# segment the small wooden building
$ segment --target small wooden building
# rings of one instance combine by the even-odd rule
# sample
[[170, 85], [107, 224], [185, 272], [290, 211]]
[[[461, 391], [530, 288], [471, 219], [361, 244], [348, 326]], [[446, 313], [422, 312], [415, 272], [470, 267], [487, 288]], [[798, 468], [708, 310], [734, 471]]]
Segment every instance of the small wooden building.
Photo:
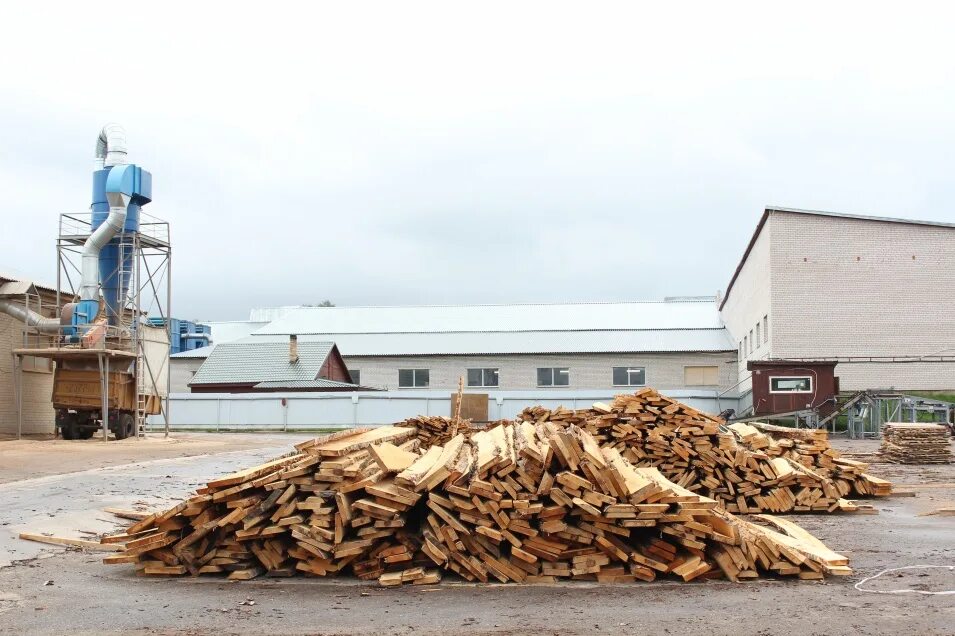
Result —
[[212, 392], [231, 393], [307, 391], [352, 391], [364, 388], [352, 383], [349, 372], [334, 342], [308, 342], [298, 343], [297, 336], [291, 336], [287, 342], [249, 342], [243, 341], [218, 344], [196, 373], [189, 385], [192, 393], [208, 393]]
[[823, 417], [835, 408], [836, 397], [839, 392], [839, 378], [834, 375], [836, 361], [757, 360], [747, 362], [747, 368], [752, 374], [753, 400], [754, 415], [771, 415], [802, 410], [817, 409]]

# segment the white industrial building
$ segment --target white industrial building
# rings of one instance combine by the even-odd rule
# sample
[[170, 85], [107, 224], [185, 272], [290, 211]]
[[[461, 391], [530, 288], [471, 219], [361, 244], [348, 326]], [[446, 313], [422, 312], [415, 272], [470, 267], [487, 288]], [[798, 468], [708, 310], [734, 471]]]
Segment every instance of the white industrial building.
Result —
[[[714, 299], [675, 299], [658, 302], [377, 307], [303, 307], [265, 325], [238, 343], [285, 342], [293, 334], [300, 342], [335, 341], [356, 383], [387, 390], [406, 389], [455, 390], [461, 377], [469, 388], [505, 390], [627, 389], [646, 385], [717, 392], [736, 383], [736, 348], [720, 321]], [[198, 368], [203, 349], [174, 356], [174, 371], [181, 384]], [[221, 341], [213, 326], [213, 340]]]
[[767, 207], [760, 220], [720, 303], [720, 315], [738, 350], [740, 389], [748, 387], [748, 360], [837, 360], [841, 391], [869, 389], [922, 390], [950, 390], [955, 388], [955, 293], [955, 224]]

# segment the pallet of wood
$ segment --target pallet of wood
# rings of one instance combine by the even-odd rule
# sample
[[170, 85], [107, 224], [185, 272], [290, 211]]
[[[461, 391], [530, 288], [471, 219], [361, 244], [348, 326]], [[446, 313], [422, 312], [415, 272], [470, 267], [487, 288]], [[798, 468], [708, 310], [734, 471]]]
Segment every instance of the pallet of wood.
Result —
[[844, 459], [829, 444], [826, 431], [800, 431], [778, 427], [740, 423], [727, 425], [722, 420], [662, 395], [649, 387], [630, 395], [617, 396], [610, 404], [597, 403], [590, 409], [577, 410], [531, 407], [522, 412], [518, 420], [537, 424], [550, 423], [563, 427], [578, 426], [589, 432], [602, 447], [614, 449], [635, 466], [656, 468], [671, 481], [693, 492], [721, 501], [727, 510], [733, 513], [850, 512], [857, 509], [848, 503], [846, 497], [885, 496], [891, 493], [891, 483], [866, 474], [867, 464]]
[[902, 464], [937, 464], [953, 462], [951, 435], [946, 427], [938, 424], [916, 423], [886, 423], [882, 428], [882, 442], [879, 453], [887, 462]]
[[238, 581], [263, 576], [329, 576], [347, 573], [385, 585], [437, 583], [449, 571], [469, 581], [548, 582], [566, 578], [604, 582], [649, 581], [663, 576], [684, 581], [717, 578], [739, 581], [766, 575], [813, 579], [850, 573], [847, 560], [792, 523], [767, 516], [744, 521], [721, 507], [718, 501], [668, 479], [656, 466], [635, 467], [621, 451], [574, 424], [523, 421], [454, 435], [441, 445], [423, 446], [416, 428], [395, 426], [343, 432], [298, 445], [293, 454], [211, 481], [183, 503], [135, 522], [122, 535], [104, 538], [104, 544], [122, 545], [123, 551], [105, 558], [105, 563], [132, 563], [141, 574], [164, 576], [219, 574]]

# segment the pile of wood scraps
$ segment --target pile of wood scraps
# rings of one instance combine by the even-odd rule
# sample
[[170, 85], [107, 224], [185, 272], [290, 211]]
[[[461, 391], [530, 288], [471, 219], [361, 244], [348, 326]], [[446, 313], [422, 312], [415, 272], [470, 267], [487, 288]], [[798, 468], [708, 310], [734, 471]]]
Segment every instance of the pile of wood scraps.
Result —
[[882, 443], [880, 449], [881, 456], [888, 462], [900, 464], [934, 464], [949, 463], [953, 461], [951, 436], [947, 427], [937, 424], [903, 423], [886, 423], [882, 429]]
[[472, 427], [470, 421], [461, 419], [442, 416], [416, 416], [396, 424], [396, 426], [415, 429], [417, 438], [423, 447], [427, 447], [444, 444], [460, 433], [469, 435]]
[[685, 581], [723, 577], [735, 581], [770, 575], [813, 579], [850, 573], [847, 560], [792, 523], [766, 516], [747, 521], [728, 513], [717, 500], [671, 480], [655, 466], [636, 467], [626, 458], [630, 447], [603, 443], [584, 426], [545, 420], [502, 424], [485, 431], [459, 432], [440, 444], [423, 445], [421, 428], [397, 426], [338, 433], [298, 445], [295, 453], [212, 481], [181, 504], [133, 523], [124, 534], [105, 538], [104, 543], [123, 546], [123, 552], [104, 558], [105, 563], [131, 563], [145, 575], [223, 574], [232, 579], [296, 575], [327, 576], [348, 573], [388, 585], [436, 583], [450, 571], [469, 581], [551, 582], [561, 578], [618, 582], [670, 577]]
[[826, 430], [803, 431], [772, 426], [739, 423], [726, 426], [723, 421], [646, 388], [632, 395], [620, 395], [610, 404], [597, 403], [587, 410], [528, 408], [519, 416], [519, 420], [540, 424], [549, 422], [559, 426], [578, 426], [589, 432], [601, 446], [614, 449], [635, 466], [654, 466], [669, 480], [688, 490], [721, 501], [728, 511], [742, 513], [775, 512], [855, 512], [858, 508], [846, 499], [851, 496], [885, 496], [891, 493], [891, 483], [866, 473], [867, 464], [842, 458], [829, 444]]

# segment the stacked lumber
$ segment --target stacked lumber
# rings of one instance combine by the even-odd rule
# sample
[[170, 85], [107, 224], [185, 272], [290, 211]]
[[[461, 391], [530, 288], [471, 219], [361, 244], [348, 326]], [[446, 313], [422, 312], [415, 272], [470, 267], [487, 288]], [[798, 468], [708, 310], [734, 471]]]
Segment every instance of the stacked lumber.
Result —
[[519, 416], [519, 420], [539, 424], [548, 422], [561, 426], [580, 426], [590, 433], [600, 445], [614, 449], [635, 466], [654, 466], [667, 478], [683, 488], [721, 501], [727, 510], [734, 513], [855, 511], [857, 507], [845, 498], [849, 496], [882, 496], [891, 493], [891, 483], [866, 474], [867, 464], [841, 458], [829, 445], [825, 431], [800, 432], [782, 428], [738, 423], [727, 426], [720, 420], [647, 388], [632, 395], [617, 396], [611, 404], [597, 403], [587, 410], [528, 408]]
[[946, 426], [935, 424], [903, 423], [886, 423], [882, 429], [882, 443], [879, 452], [886, 461], [901, 464], [935, 464], [952, 462], [951, 437]]
[[436, 445], [443, 445], [460, 433], [469, 434], [471, 429], [471, 420], [464, 420], [442, 416], [416, 416], [396, 424], [396, 426], [414, 428], [417, 433], [417, 438], [424, 448]]
[[812, 579], [849, 573], [848, 561], [793, 524], [767, 516], [751, 522], [734, 517], [714, 500], [670, 481], [654, 467], [634, 467], [615, 447], [603, 446], [581, 427], [524, 421], [452, 437], [444, 444], [422, 448], [414, 428], [395, 426], [339, 433], [298, 445], [294, 453], [210, 482], [183, 503], [135, 522], [122, 535], [104, 538], [104, 543], [123, 544], [123, 552], [104, 558], [105, 563], [132, 563], [145, 575], [227, 574], [230, 579], [243, 580], [266, 574], [273, 576], [351, 574], [388, 585], [437, 583], [448, 570], [470, 581], [552, 582], [562, 577], [615, 583], [671, 576], [684, 581], [724, 577], [734, 581], [755, 578], [762, 573]]

